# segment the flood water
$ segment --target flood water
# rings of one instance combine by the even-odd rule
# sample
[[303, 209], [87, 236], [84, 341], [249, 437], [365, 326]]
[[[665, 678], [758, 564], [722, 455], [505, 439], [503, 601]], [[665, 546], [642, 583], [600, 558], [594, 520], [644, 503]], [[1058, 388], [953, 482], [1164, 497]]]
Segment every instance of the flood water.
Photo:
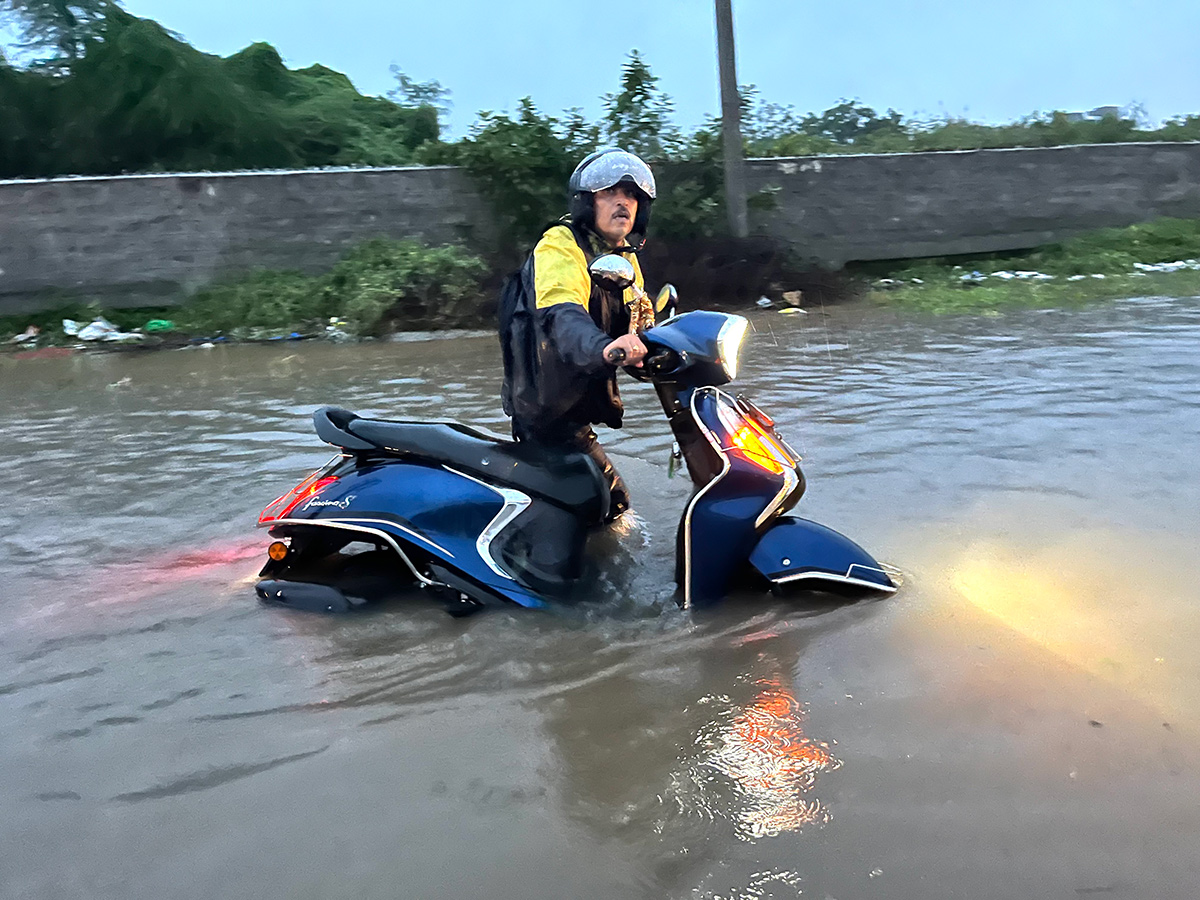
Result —
[[739, 387], [774, 416], [804, 459], [810, 489], [796, 512], [839, 529], [905, 574], [901, 592], [885, 601], [840, 605], [814, 597], [736, 596], [714, 613], [694, 616], [676, 609], [671, 586], [674, 526], [689, 490], [685, 478], [667, 478], [670, 438], [649, 388], [626, 381], [627, 429], [602, 435], [631, 486], [638, 519], [595, 540], [597, 560], [581, 606], [558, 614], [507, 609], [456, 621], [419, 596], [355, 616], [328, 617], [259, 606], [252, 588], [268, 539], [254, 527], [259, 510], [332, 454], [310, 431], [310, 411], [328, 403], [387, 418], [456, 419], [503, 431], [498, 405], [499, 353], [491, 335], [340, 346], [302, 343], [0, 361], [0, 772], [0, 896], [7, 898], [837, 898], [1192, 898], [1200, 877], [1200, 300], [1135, 299], [1086, 308], [938, 318], [846, 306], [791, 316], [757, 310]]

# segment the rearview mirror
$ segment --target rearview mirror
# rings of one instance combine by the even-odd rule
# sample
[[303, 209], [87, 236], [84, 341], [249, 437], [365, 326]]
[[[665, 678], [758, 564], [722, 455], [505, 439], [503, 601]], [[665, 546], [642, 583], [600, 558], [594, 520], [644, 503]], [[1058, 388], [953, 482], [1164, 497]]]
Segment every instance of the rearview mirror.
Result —
[[616, 254], [608, 254], [596, 258], [589, 266], [589, 272], [593, 281], [606, 291], [616, 293], [623, 291], [635, 282], [635, 271], [631, 262]]
[[676, 288], [670, 284], [666, 284], [660, 290], [656, 296], [654, 303], [654, 308], [657, 315], [666, 312], [668, 316], [673, 315], [678, 305], [678, 296]]

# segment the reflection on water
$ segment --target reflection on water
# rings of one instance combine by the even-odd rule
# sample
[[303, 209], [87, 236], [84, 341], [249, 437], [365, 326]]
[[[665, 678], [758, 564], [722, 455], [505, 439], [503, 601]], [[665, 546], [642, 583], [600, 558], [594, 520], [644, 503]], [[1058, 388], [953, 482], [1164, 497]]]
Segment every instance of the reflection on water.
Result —
[[[841, 766], [825, 744], [811, 740], [803, 733], [803, 709], [793, 693], [777, 678], [756, 680], [756, 694], [750, 705], [725, 712], [698, 737], [696, 745], [701, 756], [700, 765], [720, 773], [732, 782], [739, 796], [734, 814], [739, 838], [750, 839], [798, 830], [806, 825], [827, 823], [831, 817], [827, 805], [813, 795], [818, 775]], [[722, 698], [710, 696], [699, 702], [710, 704], [720, 703]]]
[[[1200, 664], [1193, 649], [1200, 644], [1200, 618], [1182, 612], [1196, 592], [1195, 560], [1200, 558], [1200, 542], [1196, 535], [1142, 534], [1094, 528], [1083, 528], [1034, 543], [1007, 534], [975, 539], [964, 545], [948, 563], [948, 584], [954, 596], [961, 597], [1040, 648], [1147, 703], [1175, 723], [1200, 730]], [[1053, 519], [1052, 506], [1037, 518]]]

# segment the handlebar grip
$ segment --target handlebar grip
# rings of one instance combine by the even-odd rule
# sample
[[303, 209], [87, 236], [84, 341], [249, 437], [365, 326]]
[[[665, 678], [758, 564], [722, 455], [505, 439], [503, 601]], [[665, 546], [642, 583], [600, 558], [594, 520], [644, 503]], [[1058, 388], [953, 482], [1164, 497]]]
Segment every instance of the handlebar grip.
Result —
[[625, 361], [627, 357], [625, 349], [619, 348], [612, 348], [606, 351], [605, 356], [606, 360], [611, 364], [615, 365], [619, 365]]

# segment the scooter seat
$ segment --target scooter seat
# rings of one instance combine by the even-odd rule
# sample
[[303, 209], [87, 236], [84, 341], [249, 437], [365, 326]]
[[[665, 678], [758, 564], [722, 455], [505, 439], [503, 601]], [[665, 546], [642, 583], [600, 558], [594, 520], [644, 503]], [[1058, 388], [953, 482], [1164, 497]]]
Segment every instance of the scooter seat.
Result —
[[602, 521], [609, 508], [609, 491], [607, 483], [595, 462], [584, 453], [558, 454], [517, 442], [504, 440], [458, 423], [437, 423], [367, 419], [345, 409], [322, 407], [312, 414], [317, 435], [327, 442], [352, 452], [378, 452], [419, 458], [460, 470], [488, 483], [515, 488], [525, 493], [536, 495], [565, 508], [587, 521]]

